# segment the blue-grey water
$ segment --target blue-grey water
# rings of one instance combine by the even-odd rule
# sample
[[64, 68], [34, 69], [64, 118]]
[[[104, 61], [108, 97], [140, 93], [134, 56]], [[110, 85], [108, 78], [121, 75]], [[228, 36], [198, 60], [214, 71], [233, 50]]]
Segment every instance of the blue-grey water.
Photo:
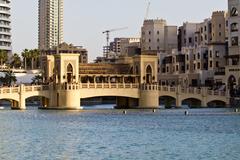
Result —
[[231, 113], [233, 109], [201, 109], [189, 110], [189, 116], [184, 116], [184, 110], [157, 110], [154, 114], [150, 109], [149, 111], [137, 110], [130, 110], [124, 115], [121, 110], [111, 110], [107, 109], [99, 110], [69, 111], [47, 111], [33, 109], [25, 111], [16, 111], [6, 110], [0, 111], [0, 160], [28, 160], [53, 159], [66, 160], [70, 159], [91, 160], [125, 160], [129, 159], [138, 160], [231, 160], [240, 160], [240, 115]]

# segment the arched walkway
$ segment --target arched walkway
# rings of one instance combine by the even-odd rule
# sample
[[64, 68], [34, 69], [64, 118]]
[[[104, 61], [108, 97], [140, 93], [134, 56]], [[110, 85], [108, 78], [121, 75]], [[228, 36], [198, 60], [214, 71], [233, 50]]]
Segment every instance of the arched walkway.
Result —
[[159, 97], [159, 105], [162, 105], [166, 107], [164, 108], [170, 108], [174, 106], [176, 106], [176, 99], [174, 97], [168, 96], [163, 96]]
[[197, 108], [202, 106], [202, 104], [201, 100], [194, 98], [189, 98], [182, 100], [182, 105], [186, 105], [191, 108]]

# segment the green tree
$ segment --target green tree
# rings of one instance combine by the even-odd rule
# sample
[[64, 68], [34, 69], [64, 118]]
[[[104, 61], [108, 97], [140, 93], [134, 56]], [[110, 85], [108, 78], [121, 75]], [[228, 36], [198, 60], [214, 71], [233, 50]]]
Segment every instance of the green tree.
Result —
[[36, 84], [39, 85], [43, 83], [43, 77], [40, 75], [36, 75], [36, 76], [32, 78], [32, 84]]
[[13, 68], [20, 68], [22, 64], [21, 59], [19, 55], [15, 53], [11, 58], [11, 61], [10, 66]]
[[38, 64], [39, 58], [40, 53], [38, 49], [32, 49], [34, 50], [30, 50], [31, 63], [31, 67], [32, 69], [37, 68], [38, 68]]
[[17, 82], [17, 78], [16, 77], [12, 71], [7, 71], [9, 72], [6, 72], [4, 77], [0, 77], [0, 80], [3, 84], [4, 85], [10, 86], [15, 83]]
[[30, 51], [28, 49], [24, 49], [22, 53], [21, 54], [23, 58], [24, 64], [24, 68], [27, 69], [28, 67], [30, 55]]
[[5, 62], [6, 64], [6, 62], [8, 59], [8, 55], [7, 51], [3, 50], [0, 50], [0, 65], [3, 65]]

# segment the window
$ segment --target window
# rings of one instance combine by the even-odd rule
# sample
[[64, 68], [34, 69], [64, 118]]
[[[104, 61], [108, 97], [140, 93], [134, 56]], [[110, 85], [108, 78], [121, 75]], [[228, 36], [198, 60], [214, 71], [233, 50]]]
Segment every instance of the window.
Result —
[[198, 53], [198, 59], [200, 59], [200, 53]]
[[198, 69], [200, 69], [200, 62], [198, 62]]
[[238, 37], [233, 37], [231, 38], [232, 46], [238, 46]]
[[194, 70], [196, 70], [196, 64], [194, 64]]
[[189, 70], [189, 64], [187, 64], [187, 70]]
[[177, 64], [176, 66], [176, 71], [178, 71], [179, 70], [179, 66]]
[[158, 37], [157, 42], [160, 42], [160, 39]]
[[220, 37], [222, 35], [220, 31], [219, 34]]
[[169, 67], [167, 67], [167, 74], [169, 71]]
[[215, 57], [219, 57], [220, 55], [219, 56], [219, 51], [215, 51]]
[[194, 53], [194, 60], [196, 60], [196, 55]]
[[210, 68], [212, 68], [212, 61], [210, 61]]
[[158, 36], [160, 33], [158, 30], [157, 32]]
[[231, 32], [237, 32], [238, 30], [238, 23], [232, 23], [231, 26]]
[[220, 62], [216, 61], [216, 67], [219, 67], [219, 63]]
[[151, 35], [151, 31], [149, 31], [149, 35]]
[[198, 40], [198, 37], [195, 37], [195, 42], [199, 41]]
[[192, 39], [193, 38], [189, 37], [189, 43], [192, 43]]
[[233, 7], [230, 12], [230, 14], [232, 17], [237, 16], [238, 16], [238, 12], [237, 8]]
[[221, 24], [219, 24], [219, 28], [221, 28]]
[[204, 30], [205, 31], [207, 31], [207, 27], [205, 25]]
[[189, 60], [189, 55], [186, 55], [186, 59]]
[[210, 50], [209, 55], [210, 53], [209, 57], [212, 58], [212, 50]]

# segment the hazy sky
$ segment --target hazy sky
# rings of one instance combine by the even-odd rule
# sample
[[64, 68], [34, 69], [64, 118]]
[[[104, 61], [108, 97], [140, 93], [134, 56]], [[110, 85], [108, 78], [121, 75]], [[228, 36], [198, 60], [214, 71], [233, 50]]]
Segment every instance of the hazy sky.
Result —
[[[88, 49], [90, 60], [102, 55], [102, 47], [106, 42], [106, 37], [101, 32], [105, 30], [115, 28], [128, 27], [128, 29], [112, 33], [110, 38], [119, 37], [140, 37], [140, 29], [146, 12], [147, 0], [64, 0], [64, 40], [68, 43], [72, 43], [75, 45], [81, 45]], [[151, 0], [151, 4], [149, 14], [149, 18], [161, 18], [166, 19], [169, 25], [181, 25], [184, 21], [195, 22], [201, 22], [202, 20], [211, 16], [212, 11], [219, 10], [227, 10], [227, 0]], [[12, 25], [13, 47], [13, 51], [19, 53], [25, 48], [37, 48], [38, 40], [38, 0], [12, 0]]]

